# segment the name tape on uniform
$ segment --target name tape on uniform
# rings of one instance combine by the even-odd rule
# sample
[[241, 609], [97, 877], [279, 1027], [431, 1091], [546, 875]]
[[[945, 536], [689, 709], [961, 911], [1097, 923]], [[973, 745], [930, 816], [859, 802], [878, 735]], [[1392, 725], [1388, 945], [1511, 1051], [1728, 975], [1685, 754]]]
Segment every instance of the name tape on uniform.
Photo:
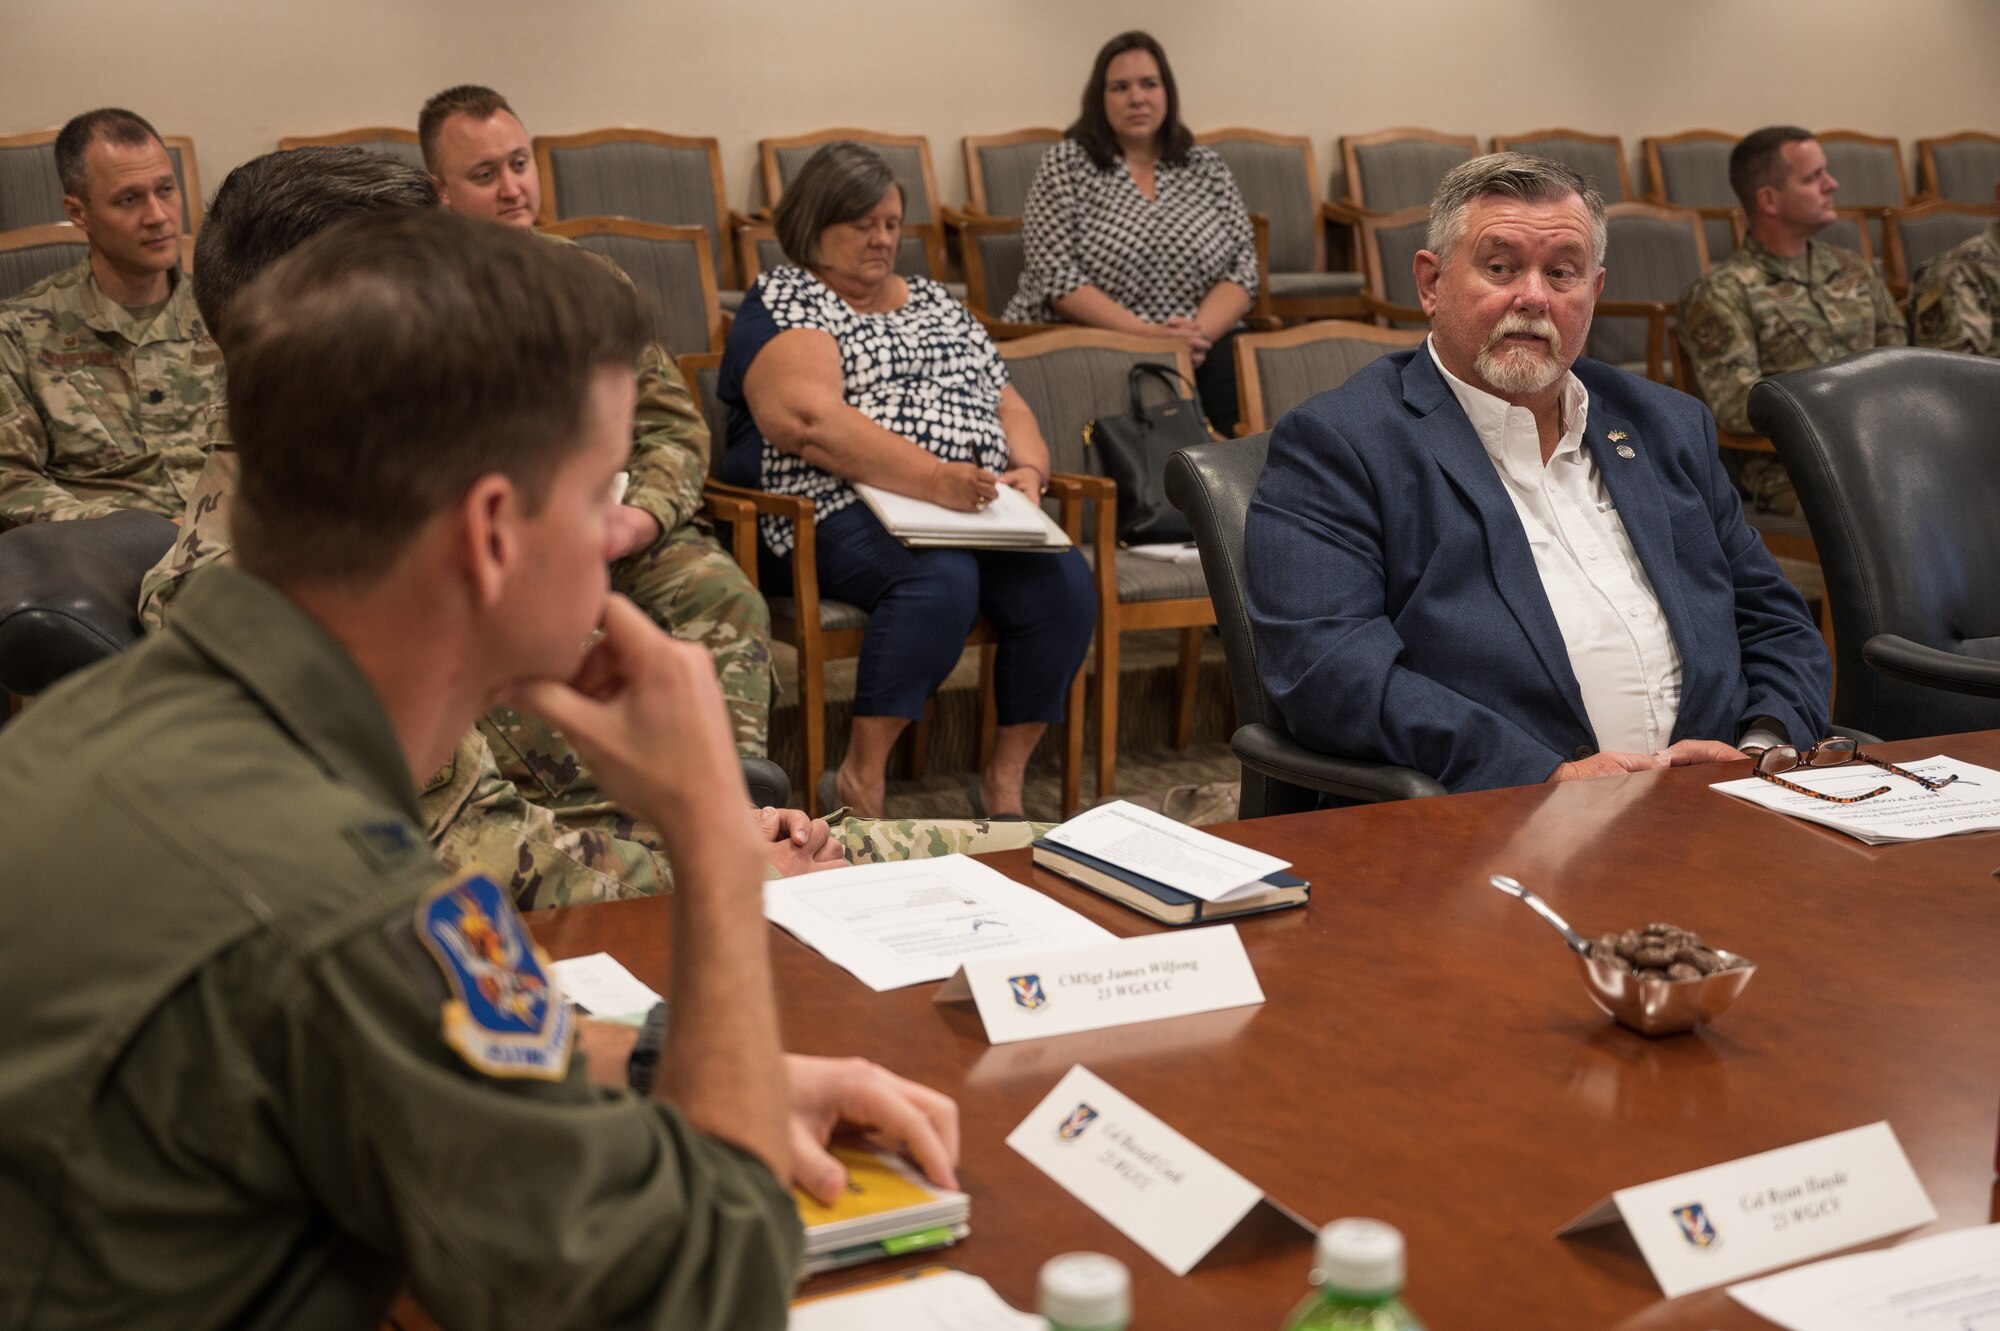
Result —
[[990, 1042], [995, 1045], [1263, 1003], [1264, 996], [1234, 924], [1186, 932], [1144, 935], [1088, 947], [966, 963], [934, 996], [938, 1003], [975, 1002]]

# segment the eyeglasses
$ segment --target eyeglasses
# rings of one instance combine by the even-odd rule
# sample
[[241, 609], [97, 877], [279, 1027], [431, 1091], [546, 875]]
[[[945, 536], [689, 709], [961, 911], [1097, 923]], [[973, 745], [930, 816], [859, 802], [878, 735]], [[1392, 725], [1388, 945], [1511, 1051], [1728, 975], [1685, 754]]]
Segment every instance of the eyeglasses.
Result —
[[1940, 779], [1926, 778], [1887, 761], [1861, 753], [1856, 740], [1844, 737], [1829, 737], [1818, 741], [1803, 751], [1789, 744], [1771, 746], [1756, 755], [1753, 774], [1791, 791], [1825, 801], [1843, 804], [1858, 803], [1890, 792], [1891, 787], [1884, 785], [1861, 795], [1835, 796], [1784, 779], [1778, 774], [1800, 768], [1833, 767], [1856, 761], [1865, 762], [1894, 775], [1908, 779], [1929, 792], [1935, 792], [1957, 780], [1956, 774]]

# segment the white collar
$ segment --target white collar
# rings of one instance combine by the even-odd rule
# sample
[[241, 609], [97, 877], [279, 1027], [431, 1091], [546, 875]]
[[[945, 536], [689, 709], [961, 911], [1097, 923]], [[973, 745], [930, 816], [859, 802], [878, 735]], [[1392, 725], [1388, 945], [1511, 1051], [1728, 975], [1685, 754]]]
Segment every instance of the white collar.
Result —
[[[1506, 467], [1515, 448], [1510, 448], [1508, 427], [1513, 413], [1519, 412], [1526, 423], [1525, 431], [1514, 434], [1514, 440], [1525, 436], [1533, 445], [1532, 457], [1512, 459], [1541, 469], [1539, 435], [1533, 424], [1532, 413], [1457, 377], [1444, 365], [1435, 348], [1433, 335], [1425, 340], [1425, 348], [1461, 406], [1484, 447], [1497, 464]], [[1585, 460], [1580, 447], [1587, 421], [1588, 391], [1572, 371], [1564, 371], [1561, 400], [1563, 433], [1548, 462], [1552, 465], [1567, 456]]]

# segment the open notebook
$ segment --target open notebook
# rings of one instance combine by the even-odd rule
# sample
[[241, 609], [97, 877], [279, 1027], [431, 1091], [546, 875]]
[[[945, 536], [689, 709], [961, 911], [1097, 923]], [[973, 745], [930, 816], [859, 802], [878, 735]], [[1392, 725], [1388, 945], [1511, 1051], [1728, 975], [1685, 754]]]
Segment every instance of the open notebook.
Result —
[[1068, 537], [1046, 512], [1010, 486], [1000, 485], [996, 499], [983, 510], [962, 512], [858, 482], [853, 488], [887, 530], [910, 547], [956, 547], [1034, 550], [1062, 550], [1072, 545]]

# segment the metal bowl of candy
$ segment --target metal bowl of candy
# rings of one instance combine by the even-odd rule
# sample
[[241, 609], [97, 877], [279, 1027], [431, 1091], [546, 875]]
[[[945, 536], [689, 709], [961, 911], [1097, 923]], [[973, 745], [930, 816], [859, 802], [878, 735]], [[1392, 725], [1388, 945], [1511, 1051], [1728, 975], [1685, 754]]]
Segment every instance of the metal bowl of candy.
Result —
[[1721, 1016], [1744, 989], [1756, 968], [1747, 958], [1703, 943], [1697, 935], [1668, 925], [1650, 924], [1643, 929], [1602, 936], [1589, 945], [1589, 955], [1576, 955], [1592, 1000], [1619, 1023], [1650, 1037], [1691, 1031]]

